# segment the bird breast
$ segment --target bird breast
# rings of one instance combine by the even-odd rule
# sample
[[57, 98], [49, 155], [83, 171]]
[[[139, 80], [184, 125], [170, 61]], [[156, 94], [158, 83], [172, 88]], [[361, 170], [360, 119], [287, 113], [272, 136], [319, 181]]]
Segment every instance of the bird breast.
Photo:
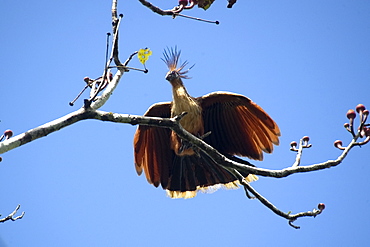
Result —
[[197, 102], [190, 96], [184, 91], [180, 89], [175, 92], [173, 96], [173, 103], [172, 107], [171, 112], [172, 117], [179, 115], [183, 112], [187, 112], [187, 115], [183, 117], [180, 122], [183, 128], [184, 128], [192, 134], [196, 134], [203, 135], [203, 127], [202, 112], [201, 108]]

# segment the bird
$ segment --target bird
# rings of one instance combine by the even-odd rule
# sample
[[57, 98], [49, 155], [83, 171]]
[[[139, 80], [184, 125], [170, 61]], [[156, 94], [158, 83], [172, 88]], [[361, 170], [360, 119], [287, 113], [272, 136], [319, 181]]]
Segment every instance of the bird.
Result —
[[[191, 68], [184, 70], [188, 62], [179, 63], [181, 51], [176, 48], [165, 48], [163, 59], [169, 70], [165, 77], [172, 87], [172, 101], [156, 103], [149, 107], [143, 116], [168, 118], [177, 116], [184, 112], [188, 113], [180, 121], [181, 126], [187, 131], [203, 140], [228, 158], [250, 166], [255, 166], [246, 160], [238, 157], [246, 157], [253, 160], [263, 160], [263, 152], [269, 153], [273, 152], [273, 145], [279, 145], [280, 130], [274, 120], [259, 106], [250, 99], [240, 94], [220, 91], [210, 93], [200, 97], [191, 97], [184, 85], [183, 79], [190, 79], [187, 74]], [[160, 184], [170, 198], [190, 198], [195, 197], [198, 191], [205, 192], [212, 192], [222, 187], [232, 189], [239, 187], [239, 180], [227, 170], [223, 168], [205, 153], [178, 137], [175, 132], [167, 128], [139, 125], [134, 136], [134, 161], [137, 174], [141, 175], [144, 170], [147, 181], [157, 188]], [[258, 179], [255, 175], [241, 172], [249, 183]]]

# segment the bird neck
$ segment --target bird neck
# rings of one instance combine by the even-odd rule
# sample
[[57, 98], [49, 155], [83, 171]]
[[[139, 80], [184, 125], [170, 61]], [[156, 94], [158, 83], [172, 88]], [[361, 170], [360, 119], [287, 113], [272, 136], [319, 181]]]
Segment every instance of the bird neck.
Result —
[[178, 80], [178, 82], [171, 82], [172, 86], [173, 96], [173, 100], [175, 104], [181, 104], [182, 102], [186, 104], [186, 103], [189, 104], [189, 103], [194, 101], [192, 97], [189, 94], [183, 84], [181, 80]]
[[172, 84], [173, 96], [173, 104], [171, 110], [171, 115], [174, 116], [181, 114], [182, 112], [186, 112], [189, 114], [183, 119], [188, 119], [199, 118], [201, 113], [201, 109], [199, 104], [194, 98], [189, 95], [186, 89], [182, 83], [175, 83], [177, 84]]

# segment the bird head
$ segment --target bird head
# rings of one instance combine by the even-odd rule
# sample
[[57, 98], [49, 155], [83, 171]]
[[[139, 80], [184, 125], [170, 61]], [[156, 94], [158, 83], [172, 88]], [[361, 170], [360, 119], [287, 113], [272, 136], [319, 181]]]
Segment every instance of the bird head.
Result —
[[181, 54], [181, 51], [177, 51], [177, 47], [173, 48], [175, 49], [171, 48], [172, 49], [166, 48], [168, 49], [164, 51], [164, 58], [161, 59], [166, 63], [166, 64], [169, 70], [166, 75], [165, 79], [171, 82], [171, 83], [176, 81], [181, 82], [181, 78], [185, 79], [189, 79], [189, 77], [185, 74], [194, 66], [192, 66], [188, 69], [186, 71], [182, 71], [184, 68], [188, 63], [187, 61], [184, 62], [178, 67], [179, 58]]

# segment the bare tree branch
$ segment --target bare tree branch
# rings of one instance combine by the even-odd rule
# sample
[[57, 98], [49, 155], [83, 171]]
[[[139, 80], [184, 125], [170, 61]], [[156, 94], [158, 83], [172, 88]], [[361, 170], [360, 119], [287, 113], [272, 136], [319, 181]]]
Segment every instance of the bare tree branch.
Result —
[[[118, 33], [120, 21], [123, 16], [121, 14], [119, 19], [117, 16], [117, 1], [113, 0], [112, 5], [112, 23], [113, 35], [112, 48], [111, 55], [105, 66], [104, 71], [102, 78], [102, 83], [99, 84], [97, 88], [93, 84], [92, 89], [92, 95], [89, 100], [85, 100], [85, 108], [89, 108], [96, 109], [100, 108], [109, 98], [112, 93], [116, 87], [122, 75], [126, 70], [124, 65], [122, 65], [119, 59], [118, 54]], [[113, 59], [118, 69], [118, 70], [114, 78], [110, 83], [109, 79], [109, 73], [108, 69], [112, 61]], [[105, 91], [104, 91], [102, 96], [93, 104], [98, 94], [105, 86], [104, 82], [109, 82], [109, 85]], [[128, 59], [126, 66], [131, 59]]]
[[18, 205], [14, 211], [7, 216], [3, 218], [0, 218], [0, 223], [2, 223], [9, 220], [14, 221], [19, 220], [17, 219], [22, 219], [25, 213], [26, 212], [22, 212], [22, 214], [16, 217], [13, 216], [16, 214], [20, 207], [20, 205]]
[[[167, 128], [169, 128], [175, 132], [183, 139], [193, 144], [197, 148], [208, 155], [225, 169], [230, 170], [240, 182], [244, 186], [245, 190], [250, 192], [263, 204], [276, 214], [289, 220], [289, 224], [296, 228], [300, 228], [292, 224], [298, 217], [315, 216], [321, 213], [323, 209], [315, 209], [311, 211], [295, 214], [285, 213], [281, 211], [251, 187], [240, 174], [242, 171], [253, 174], [262, 176], [279, 178], [288, 176], [292, 174], [307, 172], [324, 169], [338, 165], [342, 162], [352, 148], [358, 145], [357, 139], [361, 136], [361, 129], [346, 148], [342, 152], [336, 160], [329, 160], [322, 163], [305, 166], [298, 166], [296, 161], [291, 167], [279, 170], [272, 170], [248, 166], [231, 160], [220, 153], [202, 140], [189, 133], [180, 125], [179, 121], [185, 114], [172, 118], [145, 117], [134, 115], [113, 113], [96, 110], [87, 110], [82, 108], [74, 112], [63, 117], [28, 131], [22, 134], [15, 136], [0, 143], [0, 154], [44, 136], [82, 120], [91, 119], [121, 123], [128, 123], [132, 125], [137, 125], [137, 124]], [[309, 147], [307, 138], [301, 139], [301, 146]]]
[[197, 1], [188, 1], [191, 3], [188, 5], [183, 5], [180, 0], [178, 7], [176, 5], [173, 9], [169, 10], [163, 10], [160, 8], [145, 0], [139, 0], [143, 5], [147, 7], [154, 12], [158, 14], [163, 16], [167, 15], [171, 15], [174, 19], [178, 16], [179, 16], [199, 21], [216, 24], [217, 26], [219, 23], [219, 21], [212, 21], [199, 18], [185, 15], [181, 14], [182, 11], [186, 9], [191, 9], [196, 5], [198, 4]]
[[149, 2], [145, 0], [139, 0], [139, 2], [143, 4], [143, 5], [147, 7], [154, 12], [163, 16], [164, 15], [172, 15], [173, 17], [174, 13], [174, 9], [170, 10], [163, 10], [158, 7], [155, 6]]
[[329, 168], [340, 164], [354, 146], [358, 145], [357, 140], [361, 134], [357, 134], [346, 148], [342, 152], [337, 159], [311, 165], [290, 167], [279, 170], [273, 170], [248, 166], [231, 160], [220, 153], [210, 145], [186, 131], [179, 123], [177, 118], [172, 118], [144, 117], [135, 115], [114, 113], [97, 110], [91, 110], [87, 111], [82, 108], [65, 116], [35, 128], [6, 140], [0, 143], [0, 154], [4, 153], [10, 150], [39, 138], [46, 136], [51, 133], [61, 129], [82, 120], [89, 119], [94, 119], [119, 123], [128, 123], [134, 125], [139, 124], [160, 127], [169, 128], [175, 132], [181, 138], [191, 143], [209, 156], [223, 167], [236, 169], [240, 171], [266, 177], [272, 177], [279, 178], [286, 177], [292, 174], [308, 172]]
[[293, 224], [294, 221], [301, 217], [305, 217], [309, 216], [311, 217], [315, 217], [321, 213], [324, 209], [325, 205], [321, 203], [318, 205], [319, 209], [314, 209], [311, 211], [303, 212], [295, 214], [291, 214], [291, 212], [286, 213], [280, 210], [254, 189], [239, 172], [238, 170], [234, 169], [233, 171], [229, 169], [228, 170], [230, 171], [237, 177], [242, 185], [243, 185], [247, 195], [249, 198], [248, 191], [252, 193], [255, 197], [250, 199], [252, 199], [256, 198], [257, 199], [264, 205], [276, 214], [288, 220], [289, 225], [296, 229], [300, 229], [300, 227]]

